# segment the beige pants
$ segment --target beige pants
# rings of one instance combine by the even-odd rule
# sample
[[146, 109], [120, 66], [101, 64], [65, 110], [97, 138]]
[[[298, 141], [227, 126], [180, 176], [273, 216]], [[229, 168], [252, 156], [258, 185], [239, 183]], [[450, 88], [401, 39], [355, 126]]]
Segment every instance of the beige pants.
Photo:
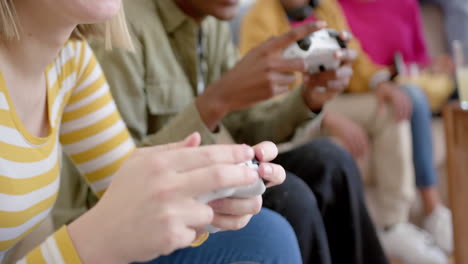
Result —
[[[368, 155], [357, 161], [362, 173], [363, 180], [366, 185], [366, 191], [370, 213], [377, 225], [381, 228], [408, 221], [410, 207], [414, 194], [414, 171], [412, 159], [412, 150], [410, 125], [408, 121], [398, 122], [394, 121], [392, 110], [387, 106], [381, 113], [377, 113], [378, 109], [376, 97], [371, 94], [362, 94], [350, 95], [346, 94], [340, 96], [328, 103], [324, 112], [331, 111], [341, 113], [361, 125], [368, 133], [371, 149]], [[320, 130], [320, 123], [315, 120], [298, 128], [295, 135], [289, 142], [278, 145], [280, 152], [285, 152], [327, 133]]]
[[398, 122], [394, 120], [393, 112], [389, 106], [379, 113], [376, 95], [368, 94], [357, 94], [355, 95], [342, 95], [330, 102], [326, 107], [326, 111], [334, 111], [342, 114], [361, 125], [367, 131], [371, 148], [369, 155], [358, 161], [363, 175], [363, 181], [374, 190], [374, 198], [371, 202], [375, 213], [373, 216], [376, 223], [380, 228], [408, 221], [410, 207], [414, 194], [414, 169], [412, 159], [412, 153], [410, 125], [408, 121]]

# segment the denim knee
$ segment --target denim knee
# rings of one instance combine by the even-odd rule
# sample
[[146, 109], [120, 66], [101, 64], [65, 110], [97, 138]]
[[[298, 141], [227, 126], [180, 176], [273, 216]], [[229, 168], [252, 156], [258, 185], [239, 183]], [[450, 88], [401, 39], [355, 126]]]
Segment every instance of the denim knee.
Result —
[[[240, 231], [230, 231], [232, 232], [236, 232], [241, 236], [252, 236], [251, 240], [243, 245], [232, 245], [240, 248], [238, 249], [244, 248], [245, 252], [243, 254], [249, 255], [259, 254], [263, 256], [265, 263], [279, 264], [284, 263], [298, 264], [302, 262], [301, 255], [297, 239], [294, 231], [292, 227], [286, 219], [277, 213], [268, 209], [263, 208], [260, 214], [256, 215], [245, 229]], [[235, 261], [230, 263], [248, 263], [255, 262], [255, 260], [251, 260], [247, 261]], [[256, 239], [252, 238], [257, 235]], [[261, 242], [261, 246], [257, 244]]]
[[215, 264], [223, 264], [228, 263], [235, 264], [255, 264], [259, 263], [278, 264], [288, 263], [293, 264], [298, 264], [302, 262], [299, 248], [296, 237], [292, 228], [286, 220], [278, 214], [267, 209], [262, 209], [260, 213], [254, 216], [246, 227], [237, 231], [228, 231], [211, 234], [207, 241], [198, 247], [185, 248], [174, 252], [167, 256], [163, 256], [145, 264], [169, 264], [173, 263], [184, 264], [194, 263]]
[[433, 155], [432, 136], [431, 131], [432, 127], [431, 122], [432, 120], [430, 107], [427, 98], [422, 90], [418, 86], [412, 85], [408, 85], [403, 87], [405, 89], [413, 104], [413, 113], [411, 119], [412, 142], [413, 146], [413, 158], [415, 170], [416, 184], [419, 188], [423, 188], [433, 186], [437, 183], [437, 178], [434, 166]]
[[425, 114], [429, 115], [431, 114], [428, 100], [425, 94], [419, 86], [413, 85], [404, 85], [403, 87], [405, 90], [412, 104], [413, 110], [413, 115], [418, 114]]

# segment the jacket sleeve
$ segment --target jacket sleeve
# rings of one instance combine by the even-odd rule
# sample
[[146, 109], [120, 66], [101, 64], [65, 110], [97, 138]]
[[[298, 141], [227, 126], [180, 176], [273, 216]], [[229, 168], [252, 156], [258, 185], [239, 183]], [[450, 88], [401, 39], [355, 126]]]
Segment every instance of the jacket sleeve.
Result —
[[221, 133], [212, 133], [205, 125], [201, 119], [197, 109], [193, 103], [187, 106], [178, 113], [166, 124], [161, 129], [154, 133], [148, 134], [149, 126], [149, 122], [155, 122], [150, 119], [150, 114], [148, 109], [147, 88], [149, 89], [146, 75], [145, 56], [145, 47], [138, 30], [134, 28], [132, 32], [134, 38], [135, 48], [135, 52], [131, 52], [119, 50], [111, 51], [106, 51], [103, 44], [100, 42], [93, 43], [93, 48], [104, 70], [120, 113], [137, 145], [142, 145], [147, 146], [167, 143], [181, 140], [195, 131], [198, 131], [202, 136], [202, 140], [203, 144], [212, 144], [218, 141], [217, 137]]
[[225, 127], [220, 124], [218, 131], [212, 132], [204, 123], [194, 102], [192, 102], [175, 116], [157, 132], [144, 137], [141, 142], [141, 145], [148, 146], [183, 140], [186, 137], [194, 132], [198, 132], [200, 133], [203, 145], [222, 143], [229, 143], [231, 138]]
[[293, 136], [297, 128], [305, 122], [312, 120], [318, 115], [310, 111], [303, 99], [301, 91], [302, 87], [297, 87], [286, 95], [260, 103], [248, 109], [230, 114], [225, 120], [224, 123], [238, 143], [255, 144], [267, 140], [272, 141], [278, 144], [285, 142]]
[[135, 49], [133, 52], [117, 49], [113, 49], [112, 51], [106, 50], [104, 44], [99, 41], [93, 42], [91, 45], [95, 53], [107, 79], [113, 96], [120, 113], [130, 132], [136, 143], [140, 142], [146, 133], [148, 116], [146, 101], [145, 86], [145, 81], [146, 73], [144, 64], [143, 47], [135, 33], [134, 35], [135, 30], [131, 30], [134, 41], [133, 41]]

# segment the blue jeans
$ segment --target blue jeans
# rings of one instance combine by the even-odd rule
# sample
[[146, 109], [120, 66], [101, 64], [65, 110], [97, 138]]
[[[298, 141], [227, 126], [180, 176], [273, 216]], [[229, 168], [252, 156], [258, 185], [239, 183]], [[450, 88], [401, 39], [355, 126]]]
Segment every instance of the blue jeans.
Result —
[[418, 188], [424, 188], [431, 187], [437, 184], [437, 177], [433, 159], [432, 130], [431, 121], [432, 123], [432, 115], [427, 98], [421, 89], [414, 85], [405, 85], [403, 86], [413, 105], [413, 114], [411, 118], [411, 124], [413, 147], [413, 157], [415, 172], [416, 184]]
[[263, 209], [258, 215], [254, 216], [248, 225], [243, 229], [236, 231], [228, 231], [211, 234], [209, 238], [204, 244], [199, 247], [182, 249], [175, 252], [168, 256], [161, 257], [145, 264], [234, 264], [255, 264], [259, 263], [272, 264], [297, 264], [302, 263], [299, 247], [293, 229], [285, 219], [278, 214], [267, 209]]

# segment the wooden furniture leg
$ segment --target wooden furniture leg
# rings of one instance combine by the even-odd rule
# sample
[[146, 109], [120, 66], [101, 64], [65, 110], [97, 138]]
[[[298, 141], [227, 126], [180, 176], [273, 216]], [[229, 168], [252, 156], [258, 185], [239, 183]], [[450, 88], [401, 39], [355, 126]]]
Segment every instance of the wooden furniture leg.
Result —
[[449, 197], [449, 202], [453, 215], [454, 238], [455, 246], [454, 258], [456, 264], [468, 264], [468, 111], [462, 110], [457, 103], [452, 103], [445, 108], [443, 113], [446, 139], [447, 155], [447, 170]]

